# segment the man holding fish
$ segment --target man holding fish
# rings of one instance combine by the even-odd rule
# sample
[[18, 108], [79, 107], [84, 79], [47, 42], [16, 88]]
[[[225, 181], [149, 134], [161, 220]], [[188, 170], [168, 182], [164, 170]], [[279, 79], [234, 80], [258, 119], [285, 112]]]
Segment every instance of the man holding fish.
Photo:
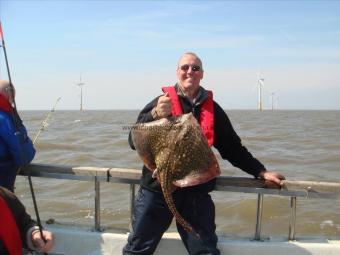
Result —
[[[173, 166], [178, 166], [173, 161], [180, 161], [190, 156], [191, 164], [196, 166], [202, 157], [210, 152], [205, 153], [197, 152], [196, 148], [204, 150], [204, 145], [195, 147], [186, 142], [187, 147], [180, 149], [181, 153], [178, 155], [177, 149], [169, 152], [169, 148], [178, 148], [180, 142], [176, 136], [165, 137], [164, 132], [156, 133], [156, 139], [151, 139], [151, 143], [146, 146], [150, 139], [143, 139], [143, 132], [136, 129], [131, 131], [129, 138], [130, 146], [138, 151], [144, 162], [141, 186], [136, 200], [132, 225], [132, 232], [129, 236], [127, 245], [123, 248], [123, 254], [153, 254], [163, 234], [171, 224], [174, 215], [178, 210], [179, 215], [175, 214], [178, 231], [189, 254], [209, 254], [216, 255], [221, 253], [217, 247], [217, 240], [215, 220], [215, 206], [209, 194], [215, 187], [216, 177], [219, 173], [219, 168], [215, 160], [207, 167], [212, 174], [206, 175], [202, 172], [189, 172], [184, 176], [178, 177], [179, 170], [187, 171], [183, 169], [173, 169]], [[202, 62], [196, 54], [190, 52], [182, 55], [179, 60], [176, 72], [178, 81], [175, 86], [162, 87], [164, 94], [154, 99], [142, 110], [137, 119], [140, 129], [149, 123], [164, 123], [174, 125], [182, 120], [173, 117], [192, 113], [201, 128], [201, 132], [207, 146], [214, 146], [220, 154], [222, 158], [227, 160], [234, 166], [254, 176], [281, 185], [284, 176], [276, 172], [266, 170], [263, 164], [256, 159], [241, 142], [224, 110], [214, 101], [212, 92], [199, 86], [204, 74]], [[172, 208], [168, 201], [168, 195], [166, 191], [170, 191], [175, 208]], [[164, 189], [164, 184], [170, 176], [172, 188]], [[143, 150], [152, 150], [155, 143], [155, 150], [150, 153], [143, 154]], [[161, 179], [163, 173], [170, 168], [170, 173]], [[189, 136], [188, 132], [180, 138], [184, 140]], [[200, 179], [198, 175], [206, 176]], [[174, 173], [178, 179], [170, 174]], [[164, 151], [160, 149], [162, 144]], [[164, 144], [169, 146], [165, 149]], [[197, 136], [189, 139], [196, 139]], [[184, 221], [180, 220], [182, 216]], [[176, 159], [172, 155], [176, 155]]]

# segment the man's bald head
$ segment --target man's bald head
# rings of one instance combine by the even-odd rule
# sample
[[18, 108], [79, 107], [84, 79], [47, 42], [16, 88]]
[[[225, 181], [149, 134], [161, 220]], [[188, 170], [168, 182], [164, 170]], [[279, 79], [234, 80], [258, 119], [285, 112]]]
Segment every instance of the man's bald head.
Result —
[[191, 52], [187, 52], [183, 54], [180, 58], [178, 62], [178, 67], [179, 69], [182, 59], [188, 55], [190, 55], [197, 59], [198, 63], [202, 70], [203, 70], [203, 65], [201, 60], [195, 53]]
[[10, 103], [13, 103], [12, 97], [13, 99], [15, 95], [15, 91], [14, 88], [8, 81], [4, 80], [0, 80], [0, 94], [4, 96]]

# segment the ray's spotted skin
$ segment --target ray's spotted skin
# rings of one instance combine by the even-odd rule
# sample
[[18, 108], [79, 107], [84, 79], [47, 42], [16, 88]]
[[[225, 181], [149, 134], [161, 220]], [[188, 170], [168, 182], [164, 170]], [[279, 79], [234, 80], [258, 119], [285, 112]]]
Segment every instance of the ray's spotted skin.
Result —
[[147, 123], [139, 124], [135, 125], [131, 132], [133, 142], [139, 155], [142, 159], [145, 165], [152, 171], [154, 171], [154, 176], [158, 178], [161, 186], [166, 203], [176, 219], [184, 228], [188, 232], [194, 231], [190, 224], [180, 215], [175, 206], [171, 193], [178, 187], [185, 187], [192, 186], [207, 182], [220, 174], [220, 169], [216, 158], [208, 144], [199, 124], [191, 113], [175, 117], [170, 117]]

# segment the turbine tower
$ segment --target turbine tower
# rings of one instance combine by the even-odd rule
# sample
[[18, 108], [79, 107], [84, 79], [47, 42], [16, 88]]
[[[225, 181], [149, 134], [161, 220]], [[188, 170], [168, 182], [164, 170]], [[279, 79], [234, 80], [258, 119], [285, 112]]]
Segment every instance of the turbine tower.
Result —
[[82, 87], [86, 84], [82, 82], [81, 75], [80, 77], [80, 82], [75, 85], [78, 85], [80, 88], [80, 111], [83, 111], [82, 100]]
[[264, 78], [259, 78], [258, 81], [259, 96], [258, 101], [258, 108], [261, 112], [262, 108], [263, 110], [262, 105], [262, 87], [264, 84]]
[[271, 94], [271, 109], [273, 112], [274, 108], [274, 102], [275, 94], [273, 91]]

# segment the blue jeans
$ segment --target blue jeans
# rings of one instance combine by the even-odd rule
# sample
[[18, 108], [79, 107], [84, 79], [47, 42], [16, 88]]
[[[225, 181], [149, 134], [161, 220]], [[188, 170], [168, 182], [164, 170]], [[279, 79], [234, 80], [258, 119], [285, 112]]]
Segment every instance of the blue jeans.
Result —
[[[217, 247], [217, 237], [215, 233], [216, 226], [215, 223], [215, 207], [213, 201], [208, 193], [201, 193], [195, 192], [189, 189], [178, 189], [172, 194], [177, 209], [184, 219], [188, 221], [201, 237], [199, 238], [193, 233], [187, 233], [182, 226], [177, 223], [177, 228], [183, 242], [189, 254], [194, 255], [204, 254], [219, 255], [220, 253]], [[128, 238], [128, 242], [123, 249], [123, 254], [127, 255], [131, 254], [150, 255], [154, 253], [163, 234], [168, 228], [172, 222], [173, 216], [164, 200], [163, 194], [150, 191], [144, 188], [140, 188], [135, 202], [133, 222], [132, 223], [132, 232]]]

